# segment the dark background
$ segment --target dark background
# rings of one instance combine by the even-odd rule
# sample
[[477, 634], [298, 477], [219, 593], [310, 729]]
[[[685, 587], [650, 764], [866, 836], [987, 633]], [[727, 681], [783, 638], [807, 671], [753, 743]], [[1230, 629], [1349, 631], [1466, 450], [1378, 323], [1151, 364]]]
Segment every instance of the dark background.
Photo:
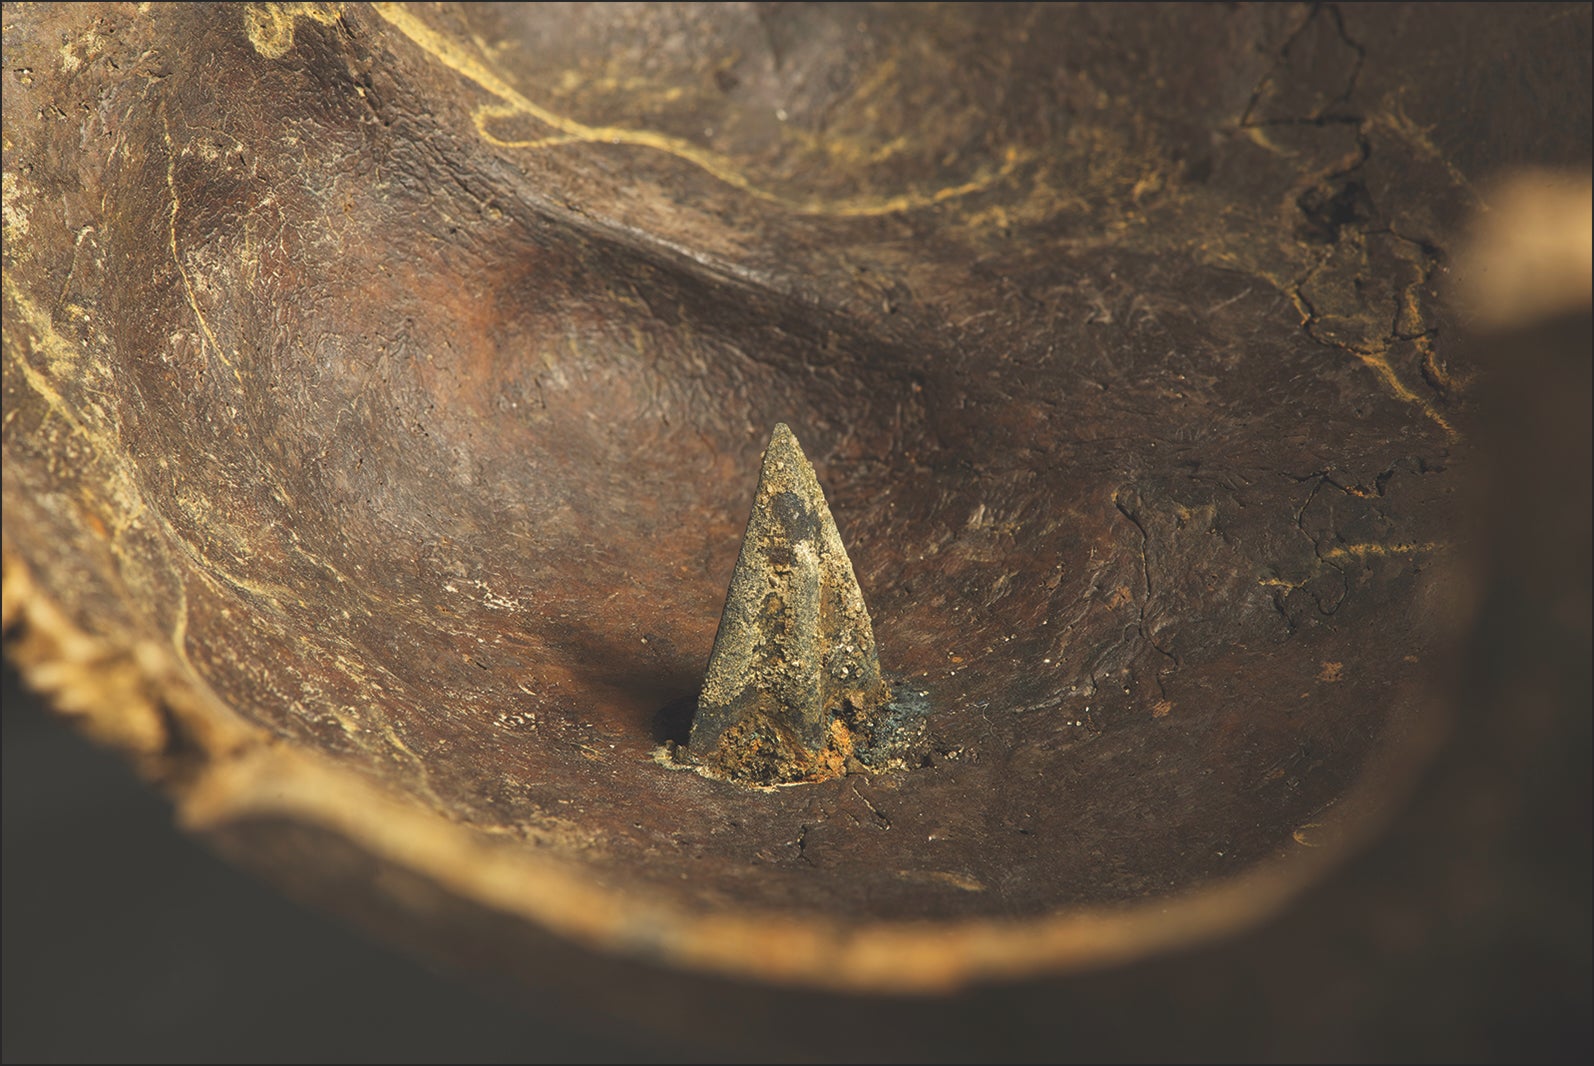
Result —
[[0, 1056], [7, 1062], [140, 1061], [657, 1061], [704, 1058], [702, 1053], [623, 1031], [600, 1032], [514, 1008], [489, 989], [469, 987], [365, 940], [358, 933], [293, 904], [222, 861], [174, 828], [170, 804], [140, 782], [123, 760], [76, 735], [62, 719], [49, 715], [5, 664], [0, 765], [3, 769], [3, 1017], [0, 1021]]

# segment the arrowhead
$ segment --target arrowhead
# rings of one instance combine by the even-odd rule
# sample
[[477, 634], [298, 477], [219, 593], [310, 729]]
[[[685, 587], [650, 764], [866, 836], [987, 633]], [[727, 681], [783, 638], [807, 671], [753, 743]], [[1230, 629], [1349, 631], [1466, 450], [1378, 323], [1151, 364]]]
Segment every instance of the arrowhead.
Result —
[[725, 777], [759, 785], [819, 780], [844, 773], [853, 748], [852, 727], [891, 699], [890, 687], [882, 680], [870, 618], [853, 570], [814, 471], [788, 426], [778, 423], [764, 455], [753, 506], [717, 633], [688, 744], [693, 761]]

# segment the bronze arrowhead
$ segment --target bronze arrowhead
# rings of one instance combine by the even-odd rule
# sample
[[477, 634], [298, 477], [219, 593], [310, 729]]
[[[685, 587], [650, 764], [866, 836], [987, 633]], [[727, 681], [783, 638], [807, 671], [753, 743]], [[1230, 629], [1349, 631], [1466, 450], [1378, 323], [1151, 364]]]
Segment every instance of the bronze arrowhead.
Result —
[[870, 617], [852, 567], [813, 468], [787, 425], [777, 424], [764, 454], [753, 506], [717, 632], [688, 742], [692, 760], [718, 775], [758, 785], [820, 780], [845, 773], [855, 745], [854, 729], [892, 698], [890, 686], [882, 679]]

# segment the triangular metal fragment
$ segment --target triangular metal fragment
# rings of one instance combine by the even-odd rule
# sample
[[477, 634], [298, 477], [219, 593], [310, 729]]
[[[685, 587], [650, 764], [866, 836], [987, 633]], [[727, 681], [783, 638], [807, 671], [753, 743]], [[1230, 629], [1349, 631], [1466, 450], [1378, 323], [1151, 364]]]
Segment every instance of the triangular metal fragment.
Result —
[[788, 426], [778, 423], [766, 449], [749, 521], [723, 610], [688, 744], [694, 760], [730, 778], [764, 784], [817, 779], [842, 773], [851, 749], [849, 724], [889, 700], [888, 686], [882, 680], [870, 618], [853, 570], [814, 471]]

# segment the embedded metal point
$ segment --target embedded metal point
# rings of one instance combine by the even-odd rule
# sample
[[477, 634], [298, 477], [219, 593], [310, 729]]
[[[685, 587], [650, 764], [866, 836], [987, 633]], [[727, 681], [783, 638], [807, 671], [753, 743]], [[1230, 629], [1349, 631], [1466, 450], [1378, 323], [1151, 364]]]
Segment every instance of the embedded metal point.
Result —
[[691, 728], [687, 754], [691, 762], [712, 775], [759, 786], [821, 780], [869, 766], [882, 711], [891, 705], [894, 689], [881, 673], [871, 621], [850, 561], [813, 468], [787, 425], [778, 424], [764, 453], [758, 485]]

